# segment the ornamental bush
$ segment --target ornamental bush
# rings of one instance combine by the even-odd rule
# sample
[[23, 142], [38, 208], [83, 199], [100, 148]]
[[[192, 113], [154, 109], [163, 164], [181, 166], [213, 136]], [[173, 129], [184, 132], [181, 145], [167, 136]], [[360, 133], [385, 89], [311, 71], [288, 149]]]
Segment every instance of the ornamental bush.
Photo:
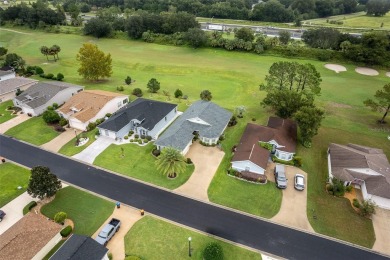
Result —
[[62, 237], [66, 237], [69, 236], [69, 235], [72, 231], [72, 227], [69, 225], [62, 230], [61, 231], [60, 233]]
[[60, 125], [63, 126], [67, 125], [68, 123], [68, 122], [65, 118], [61, 118], [59, 122]]
[[64, 212], [60, 212], [56, 213], [54, 217], [54, 221], [57, 223], [64, 223], [65, 219], [67, 218], [67, 214]]
[[132, 94], [138, 97], [142, 97], [143, 94], [141, 89], [139, 88], [135, 88], [132, 92]]
[[222, 246], [219, 244], [215, 242], [214, 242], [207, 245], [203, 252], [203, 259], [206, 260], [220, 260], [224, 259]]

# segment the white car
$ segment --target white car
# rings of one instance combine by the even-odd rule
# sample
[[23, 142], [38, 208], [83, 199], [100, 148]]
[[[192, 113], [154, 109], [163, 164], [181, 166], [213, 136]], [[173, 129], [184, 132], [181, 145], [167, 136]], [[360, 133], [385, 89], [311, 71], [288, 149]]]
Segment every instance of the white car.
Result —
[[304, 190], [305, 186], [305, 178], [304, 176], [300, 174], [296, 174], [294, 178], [294, 185], [295, 189], [300, 190], [300, 191]]

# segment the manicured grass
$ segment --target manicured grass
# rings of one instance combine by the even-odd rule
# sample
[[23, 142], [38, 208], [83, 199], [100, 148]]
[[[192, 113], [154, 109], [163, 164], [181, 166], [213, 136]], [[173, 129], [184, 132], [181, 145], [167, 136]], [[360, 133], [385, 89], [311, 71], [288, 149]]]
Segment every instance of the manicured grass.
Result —
[[58, 152], [65, 155], [70, 156], [72, 156], [81, 152], [96, 140], [95, 137], [96, 130], [94, 130], [84, 133], [82, 133], [82, 137], [88, 137], [89, 139], [87, 143], [82, 146], [76, 147], [75, 145], [76, 141], [76, 137], [74, 138], [62, 147], [61, 148]]
[[43, 121], [42, 117], [32, 117], [32, 118], [12, 128], [5, 132], [5, 134], [27, 142], [37, 145], [41, 145], [48, 142], [60, 134], [53, 129], [53, 128], [49, 126]]
[[238, 143], [246, 125], [246, 120], [241, 119], [237, 125], [227, 130], [225, 134], [225, 139], [222, 143], [222, 147], [225, 152], [225, 156], [222, 161], [208, 189], [208, 194], [210, 201], [243, 211], [266, 218], [271, 218], [278, 213], [281, 205], [282, 198], [282, 194], [281, 190], [277, 189], [272, 181], [269, 180], [266, 185], [253, 184], [227, 176], [227, 169], [230, 168], [230, 162], [233, 155], [231, 149], [234, 145]]
[[[26, 191], [30, 175], [30, 171], [25, 168], [16, 165], [9, 162], [0, 164], [0, 208], [8, 203]], [[18, 185], [22, 187], [22, 189], [17, 189]]]
[[49, 260], [52, 255], [66, 242], [66, 240], [62, 240], [56, 244], [49, 252], [42, 260]]
[[[380, 17], [371, 16], [367, 16], [365, 12], [352, 13], [354, 14], [333, 16], [329, 17], [309, 20], [305, 21], [305, 24], [320, 25], [324, 26], [337, 27], [343, 27], [364, 28], [368, 28], [384, 30], [390, 30], [390, 13], [388, 13], [384, 16]], [[331, 24], [326, 22], [327, 20], [332, 21], [340, 21], [344, 24]], [[383, 22], [383, 28], [381, 26]]]
[[81, 190], [69, 186], [58, 191], [53, 201], [45, 205], [41, 208], [41, 212], [46, 216], [52, 219], [56, 213], [62, 211], [67, 213], [68, 218], [72, 220], [75, 224], [74, 233], [90, 236], [94, 234], [97, 230], [112, 213], [114, 209], [114, 203], [108, 201]]
[[13, 104], [11, 100], [10, 100], [8, 101], [7, 101], [0, 103], [0, 124], [5, 122], [15, 117], [17, 116], [12, 114], [13, 111], [8, 111], [7, 108], [9, 106], [13, 106]]
[[152, 217], [147, 216], [138, 221], [129, 231], [125, 237], [125, 254], [128, 256], [137, 256], [143, 259], [161, 259], [180, 260], [188, 258], [188, 237], [192, 238], [191, 244], [192, 252], [192, 259], [203, 259], [203, 250], [209, 243], [216, 242], [221, 245], [223, 249], [224, 259], [229, 260], [229, 259], [234, 260], [238, 259], [242, 260], [249, 259], [253, 260], [262, 258], [260, 254], [216, 239], [172, 224]]
[[[152, 142], [145, 146], [141, 147], [135, 144], [131, 144], [120, 145], [120, 146], [112, 144], [102, 153], [95, 159], [94, 164], [107, 169], [147, 182], [170, 189], [174, 189], [185, 183], [189, 178], [194, 170], [194, 165], [187, 165], [187, 172], [180, 174], [174, 179], [168, 179], [168, 177], [163, 175], [157, 171], [155, 164], [155, 157], [151, 154], [153, 147]], [[121, 148], [124, 148], [124, 158], [121, 157]]]

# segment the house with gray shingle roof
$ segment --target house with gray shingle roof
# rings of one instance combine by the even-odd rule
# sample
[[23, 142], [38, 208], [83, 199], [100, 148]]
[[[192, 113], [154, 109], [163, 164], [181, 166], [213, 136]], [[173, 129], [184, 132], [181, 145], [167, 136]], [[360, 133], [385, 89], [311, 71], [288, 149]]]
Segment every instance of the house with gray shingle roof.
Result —
[[361, 189], [364, 200], [370, 199], [376, 203], [380, 207], [390, 209], [390, 165], [388, 159], [381, 149], [374, 148], [353, 144], [342, 145], [333, 143], [330, 143], [328, 150], [328, 169], [329, 179], [334, 177], [343, 181], [346, 186], [352, 185], [356, 188]]
[[25, 91], [21, 94], [13, 99], [14, 105], [21, 108], [24, 113], [34, 115], [32, 116], [37, 116], [43, 113], [47, 108], [55, 103], [61, 105], [71, 97], [77, 93], [82, 91], [83, 87], [67, 83], [56, 81], [49, 81], [45, 82], [40, 82], [32, 86]]
[[129, 133], [131, 129], [134, 133], [139, 135], [150, 136], [154, 139], [157, 139], [158, 135], [178, 116], [177, 105], [169, 103], [151, 100], [142, 98], [139, 98], [128, 104], [109, 118], [104, 122], [98, 126], [99, 131], [101, 136], [107, 136], [116, 139], [120, 139]]
[[55, 254], [48, 259], [53, 260], [69, 260], [73, 259], [74, 260], [78, 259], [83, 260], [107, 260], [109, 259], [107, 254], [108, 250], [107, 248], [100, 244], [90, 237], [85, 236], [81, 235], [73, 234], [55, 253]]
[[161, 135], [155, 143], [159, 150], [165, 147], [172, 147], [182, 152], [182, 154], [186, 154], [192, 142], [194, 135], [198, 135], [199, 139], [203, 142], [210, 145], [216, 144], [226, 128], [229, 121], [232, 115], [232, 113], [224, 109], [212, 102], [200, 100], [193, 104]]
[[24, 91], [30, 87], [38, 82], [37, 80], [30, 79], [22, 77], [14, 77], [16, 78], [11, 78], [4, 80], [0, 81], [0, 102], [2, 102], [13, 99], [18, 91]]

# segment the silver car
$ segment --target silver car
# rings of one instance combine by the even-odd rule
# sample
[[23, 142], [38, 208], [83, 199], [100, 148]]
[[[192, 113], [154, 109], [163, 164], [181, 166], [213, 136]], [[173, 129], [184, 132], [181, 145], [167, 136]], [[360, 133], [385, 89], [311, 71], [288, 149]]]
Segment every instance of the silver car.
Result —
[[305, 186], [305, 177], [303, 175], [299, 174], [295, 174], [294, 181], [294, 185], [295, 189], [300, 190], [300, 191], [304, 190]]

